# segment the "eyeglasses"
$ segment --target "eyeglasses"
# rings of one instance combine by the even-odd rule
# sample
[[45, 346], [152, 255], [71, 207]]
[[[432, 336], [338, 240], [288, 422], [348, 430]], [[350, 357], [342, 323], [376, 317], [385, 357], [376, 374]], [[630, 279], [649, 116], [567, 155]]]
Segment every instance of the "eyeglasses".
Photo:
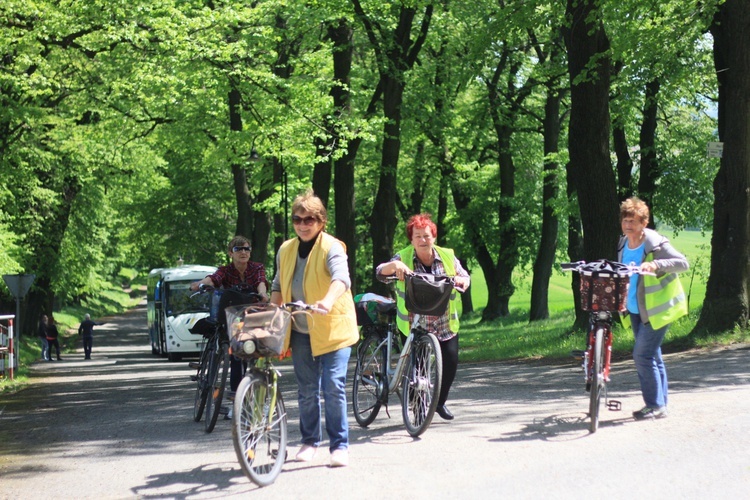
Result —
[[309, 226], [319, 221], [318, 220], [317, 218], [313, 216], [302, 217], [295, 215], [292, 216], [292, 221], [294, 225], [298, 225], [303, 224], [307, 226]]
[[249, 246], [234, 246], [232, 249], [233, 252], [237, 252], [242, 251], [251, 252], [251, 247]]

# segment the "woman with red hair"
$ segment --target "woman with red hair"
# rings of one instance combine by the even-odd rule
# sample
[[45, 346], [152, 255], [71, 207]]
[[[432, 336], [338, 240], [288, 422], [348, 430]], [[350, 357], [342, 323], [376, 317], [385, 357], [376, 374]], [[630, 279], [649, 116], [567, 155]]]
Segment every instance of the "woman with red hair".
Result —
[[[434, 245], [437, 234], [437, 227], [431, 219], [431, 214], [423, 213], [411, 217], [407, 222], [406, 233], [411, 245], [401, 250], [389, 262], [378, 265], [376, 272], [378, 278], [395, 275], [403, 283], [404, 276], [413, 272], [431, 274], [438, 276], [453, 276], [457, 291], [464, 292], [470, 286], [470, 276], [462, 266], [452, 250]], [[459, 300], [458, 294], [452, 293], [447, 311], [441, 316], [425, 316], [427, 329], [436, 335], [440, 343], [443, 364], [442, 383], [436, 411], [445, 421], [455, 418], [445, 405], [451, 385], [455, 378], [458, 362]], [[397, 286], [397, 324], [403, 335], [408, 335], [413, 314], [406, 312], [404, 286]]]

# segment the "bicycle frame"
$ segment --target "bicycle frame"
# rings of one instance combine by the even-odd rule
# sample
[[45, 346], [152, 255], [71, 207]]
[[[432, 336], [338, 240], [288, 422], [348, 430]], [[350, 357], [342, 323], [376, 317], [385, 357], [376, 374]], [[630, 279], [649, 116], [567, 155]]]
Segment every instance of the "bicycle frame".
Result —
[[583, 366], [587, 385], [592, 381], [593, 373], [593, 353], [595, 346], [595, 337], [598, 329], [602, 329], [604, 333], [603, 339], [604, 341], [603, 352], [604, 356], [603, 363], [603, 373], [605, 382], [609, 382], [610, 367], [613, 337], [612, 326], [613, 319], [611, 313], [602, 311], [590, 313], [589, 329], [588, 336], [587, 348], [584, 354], [584, 362]]

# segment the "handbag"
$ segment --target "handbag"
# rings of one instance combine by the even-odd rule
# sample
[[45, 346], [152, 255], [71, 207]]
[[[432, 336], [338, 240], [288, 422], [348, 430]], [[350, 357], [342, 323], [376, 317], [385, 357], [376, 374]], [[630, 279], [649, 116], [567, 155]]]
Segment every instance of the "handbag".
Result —
[[407, 310], [412, 313], [433, 316], [442, 316], [446, 312], [453, 289], [452, 280], [446, 276], [436, 276], [428, 274], [413, 273], [405, 277], [405, 305]]

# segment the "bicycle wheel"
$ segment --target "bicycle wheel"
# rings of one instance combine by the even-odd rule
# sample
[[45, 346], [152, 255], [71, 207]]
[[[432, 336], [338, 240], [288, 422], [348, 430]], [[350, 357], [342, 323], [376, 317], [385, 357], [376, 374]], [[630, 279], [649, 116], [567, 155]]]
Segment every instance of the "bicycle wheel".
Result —
[[209, 369], [208, 384], [208, 394], [206, 406], [205, 432], [209, 433], [213, 431], [219, 415], [229, 369], [229, 357], [227, 344], [222, 343], [217, 351], [212, 358], [214, 361]]
[[442, 381], [442, 358], [438, 340], [433, 334], [429, 333], [416, 338], [412, 345], [409, 363], [405, 371], [402, 386], [402, 409], [404, 422], [409, 433], [413, 438], [422, 434], [430, 424], [436, 409]]
[[598, 328], [595, 334], [595, 341], [592, 356], [592, 360], [593, 370], [590, 391], [590, 405], [589, 409], [590, 423], [589, 431], [592, 433], [596, 432], [599, 422], [599, 412], [601, 399], [601, 395], [604, 389], [605, 382], [603, 372], [603, 336], [604, 332], [602, 328]]
[[199, 422], [201, 420], [206, 403], [208, 392], [207, 375], [208, 361], [211, 351], [210, 347], [207, 345], [202, 352], [198, 368], [195, 376], [196, 386], [194, 405], [194, 412], [193, 417], [195, 422]]
[[[286, 458], [287, 432], [287, 421], [281, 391], [275, 390], [264, 375], [256, 373], [244, 377], [237, 389], [233, 408], [232, 431], [233, 443], [237, 458], [244, 474], [258, 486], [266, 486], [273, 483], [281, 471]], [[274, 393], [276, 397], [273, 405]]]
[[380, 346], [381, 340], [379, 335], [367, 335], [358, 349], [357, 361], [353, 381], [353, 391], [352, 400], [354, 416], [358, 424], [362, 427], [366, 427], [373, 422], [377, 415], [381, 406], [383, 391], [387, 389], [387, 374], [384, 348]]

